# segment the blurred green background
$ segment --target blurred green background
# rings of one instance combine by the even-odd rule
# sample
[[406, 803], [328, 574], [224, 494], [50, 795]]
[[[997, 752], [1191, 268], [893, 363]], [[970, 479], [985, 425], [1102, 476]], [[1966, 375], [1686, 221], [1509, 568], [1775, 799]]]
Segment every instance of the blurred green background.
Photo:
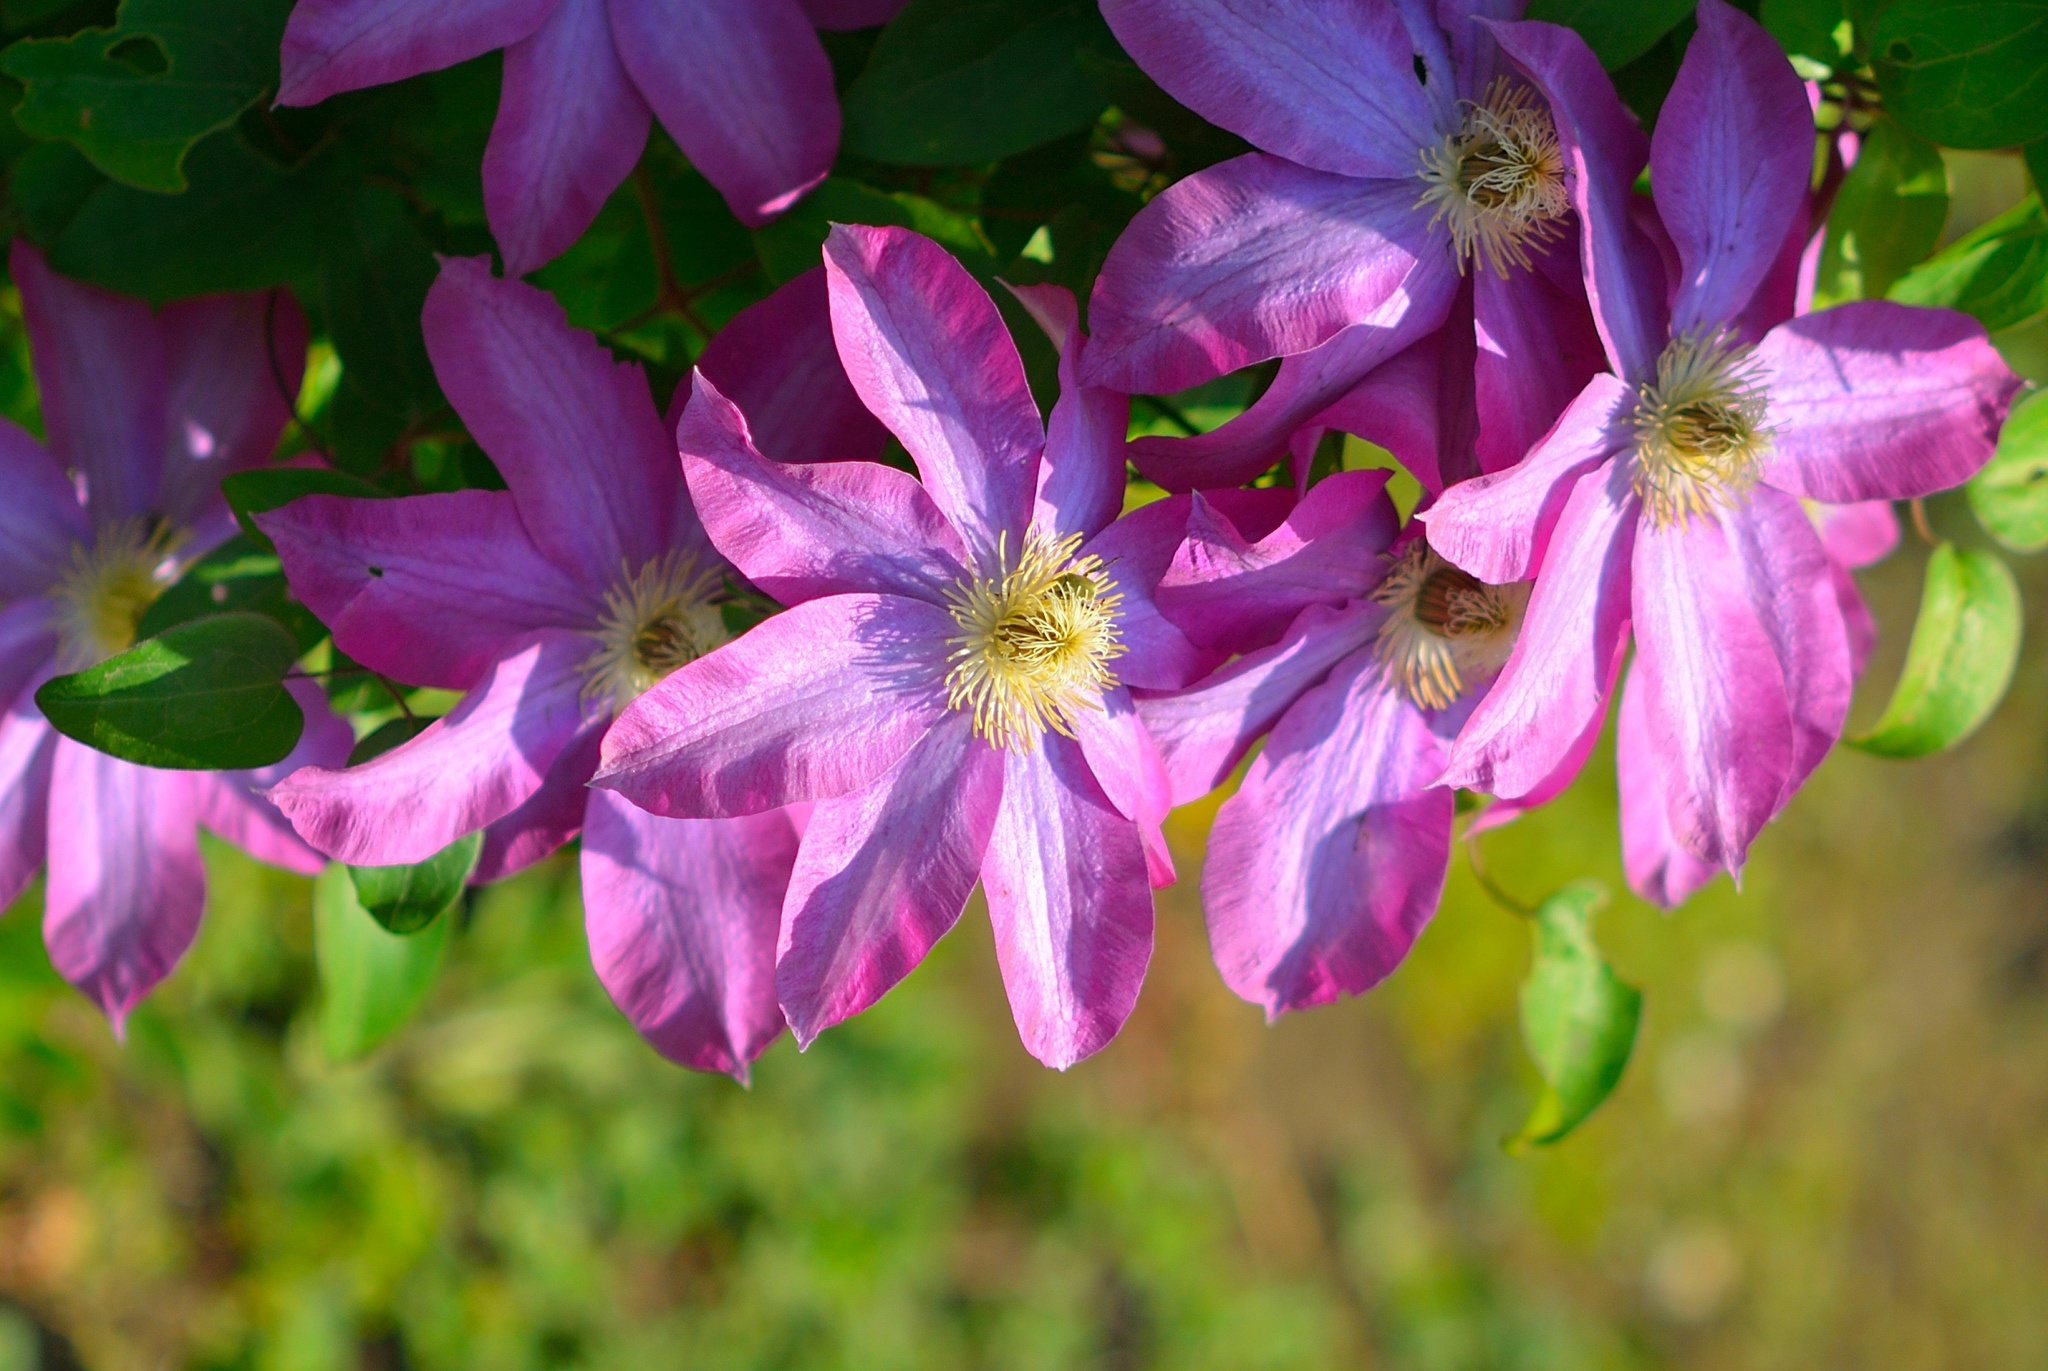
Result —
[[[424, 1012], [367, 1062], [331, 1066], [320, 1046], [308, 883], [211, 847], [212, 906], [195, 952], [134, 1020], [125, 1046], [47, 967], [34, 891], [0, 921], [0, 1368], [249, 1368], [254, 1371], [432, 1368], [1038, 1369], [2035, 1368], [2048, 1365], [2048, 659], [2041, 645], [2048, 570], [2021, 564], [2034, 630], [2010, 701], [1980, 736], [1948, 758], [1906, 766], [1839, 752], [1758, 846], [1741, 896], [1723, 881], [1671, 916], [1622, 898], [1601, 917], [1602, 944], [1648, 1000], [1636, 1056], [1610, 1104], [1557, 1149], [1517, 1158], [1501, 1150], [1537, 1090], [1514, 1021], [1529, 932], [1456, 866], [1444, 907], [1408, 964], [1372, 996], [1270, 1025], [1224, 990], [1208, 964], [1195, 878], [1211, 802], [1176, 816], [1183, 884], [1161, 894], [1158, 948], [1138, 1013], [1116, 1044], [1064, 1076], [1039, 1069], [1015, 1042], [979, 902], [926, 965], [878, 1008], [799, 1054], [785, 1038], [759, 1065], [751, 1090], [673, 1069], [640, 1045], [591, 976], [568, 857], [475, 898]], [[1525, 899], [1586, 873], [1620, 890], [1611, 755], [1603, 751], [1572, 793], [1486, 843], [1494, 875]], [[1910, 541], [1864, 580], [1886, 634], [1852, 723], [1873, 718], [1899, 667], [1926, 551]], [[2018, 197], [2017, 159], [1962, 155], [1953, 234]], [[2048, 374], [2048, 322], [2001, 339], [2024, 370]], [[1945, 535], [1980, 537], [1953, 496], [1930, 511]]]

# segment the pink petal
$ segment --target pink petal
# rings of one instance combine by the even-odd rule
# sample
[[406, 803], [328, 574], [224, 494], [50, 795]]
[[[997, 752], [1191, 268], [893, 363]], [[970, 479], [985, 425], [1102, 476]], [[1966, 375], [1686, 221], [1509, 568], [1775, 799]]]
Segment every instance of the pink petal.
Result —
[[852, 30], [885, 24], [902, 8], [906, 0], [801, 0], [805, 13], [817, 27], [830, 30]]
[[24, 695], [0, 715], [0, 911], [10, 906], [45, 862], [51, 768], [59, 738], [31, 699]]
[[782, 1006], [800, 1044], [807, 1046], [825, 1029], [869, 1007], [906, 975], [957, 920], [977, 879], [996, 819], [1004, 786], [1004, 755], [973, 736], [968, 720], [957, 716], [932, 729], [891, 767], [858, 792], [816, 805], [806, 829], [785, 900], [776, 982]]
[[268, 462], [298, 394], [307, 353], [308, 325], [291, 293], [279, 289], [259, 294], [221, 295], [169, 304], [157, 315], [167, 361], [166, 432], [157, 510], [186, 528], [224, 507], [218, 484], [224, 475]]
[[1088, 342], [1080, 330], [1077, 300], [1062, 286], [1009, 287], [1043, 325], [1059, 350], [1059, 395], [1048, 421], [1046, 446], [1039, 468], [1032, 526], [1057, 537], [1101, 532], [1121, 511], [1126, 480], [1125, 441], [1129, 425], [1129, 396], [1082, 384], [1080, 363]]
[[313, 105], [336, 93], [386, 83], [450, 66], [518, 41], [541, 26], [557, 0], [446, 0], [424, 5], [416, 0], [303, 0], [293, 8], [283, 39], [280, 104]]
[[370, 668], [409, 684], [467, 690], [518, 637], [537, 628], [581, 629], [594, 625], [600, 607], [532, 547], [509, 492], [464, 491], [385, 500], [312, 495], [255, 517], [259, 527], [275, 542], [292, 592], [331, 629], [341, 650]]
[[1773, 437], [1764, 480], [1785, 490], [1830, 504], [1919, 497], [1962, 484], [1990, 458], [2008, 405], [2020, 384], [1975, 321], [1959, 313], [1861, 300], [1788, 321], [1767, 333], [1754, 354], [1766, 373]]
[[1875, 646], [1877, 631], [1875, 620], [1861, 594], [1853, 574], [1837, 562], [1831, 569], [1831, 577], [1846, 633], [1852, 677], [1860, 677]]
[[541, 28], [506, 48], [500, 106], [482, 164], [485, 207], [509, 275], [521, 276], [551, 261], [582, 235], [606, 200], [639, 163], [653, 115], [621, 63], [613, 42], [606, 0], [561, 0]]
[[942, 603], [948, 590], [965, 577], [966, 548], [922, 486], [905, 472], [873, 462], [776, 463], [763, 457], [753, 445], [746, 417], [700, 372], [677, 430], [684, 474], [707, 532], [716, 548], [760, 590], [787, 606], [834, 594], [872, 591]]
[[[47, 598], [32, 598], [0, 606], [0, 710], [4, 710], [56, 672], [54, 657], [59, 644], [54, 620], [57, 607]], [[30, 709], [40, 715], [31, 702]]]
[[842, 360], [859, 394], [915, 459], [926, 489], [978, 558], [992, 558], [1000, 538], [1019, 546], [1029, 517], [1044, 434], [1018, 353], [993, 302], [956, 259], [935, 243], [904, 229], [835, 225], [825, 248], [834, 330]]
[[754, 227], [776, 216], [827, 176], [837, 150], [841, 123], [830, 64], [797, 0], [609, 0], [618, 52], [644, 97], [690, 161], [720, 191], [736, 216]]
[[1702, 861], [1680, 846], [1672, 835], [1662, 783], [1657, 770], [1645, 708], [1643, 687], [1633, 672], [1623, 687], [1617, 721], [1617, 769], [1624, 869], [1631, 888], [1645, 901], [1673, 909], [1719, 874], [1718, 867]]
[[317, 875], [327, 861], [299, 838], [282, 812], [264, 795], [268, 789], [305, 766], [338, 768], [345, 765], [355, 740], [348, 722], [332, 712], [324, 690], [317, 681], [302, 679], [287, 682], [286, 687], [305, 715], [305, 728], [298, 743], [283, 761], [261, 770], [199, 773], [192, 776], [192, 804], [200, 825], [262, 862], [307, 875]]
[[1285, 713], [1237, 792], [1219, 810], [1204, 868], [1203, 897], [1214, 958], [1227, 985], [1272, 1016], [1364, 992], [1386, 977], [1402, 960], [1438, 904], [1447, 867], [1455, 805], [1451, 791], [1430, 787], [1444, 766], [1443, 749], [1424, 716], [1387, 685], [1375, 652], [1356, 651]]
[[592, 640], [582, 635], [543, 630], [515, 646], [451, 712], [410, 741], [362, 765], [339, 771], [313, 766], [295, 772], [268, 792], [306, 842], [334, 858], [357, 865], [397, 865], [417, 862], [514, 811], [539, 789], [555, 761], [590, 721], [591, 707], [582, 697]]
[[1490, 272], [1473, 272], [1477, 354], [1474, 378], [1479, 426], [1477, 463], [1482, 472], [1498, 472], [1519, 463], [1542, 439], [1603, 366], [1602, 346], [1581, 288], [1561, 290], [1539, 270], [1514, 269], [1506, 280]]
[[1075, 742], [1048, 734], [1036, 751], [1004, 756], [1000, 804], [981, 865], [1001, 974], [1021, 1039], [1032, 1056], [1061, 1071], [1099, 1050], [1117, 1034], [1135, 1005], [1151, 951], [1153, 910], [1139, 830], [1107, 801]]
[[[1439, 459], [1460, 449], [1460, 431], [1468, 426], [1461, 410], [1470, 407], [1470, 380], [1475, 358], [1469, 345], [1470, 313], [1462, 318], [1454, 305], [1443, 327], [1417, 341], [1376, 367], [1295, 435], [1297, 443], [1320, 428], [1358, 435], [1386, 449], [1428, 490], [1438, 494], [1451, 483], [1442, 472]], [[1288, 373], [1322, 352], [1339, 347], [1343, 336], [1313, 353], [1283, 361], [1276, 389]], [[1462, 386], [1465, 405], [1457, 403]]]
[[513, 874], [554, 853], [583, 828], [587, 804], [593, 793], [588, 784], [599, 763], [602, 740], [611, 720], [605, 719], [587, 725], [556, 757], [538, 788], [520, 805], [485, 827], [478, 861], [470, 879], [472, 885], [486, 885]]
[[[1082, 553], [1100, 558], [1103, 574], [1122, 601], [1117, 624], [1126, 651], [1112, 666], [1122, 684], [1141, 689], [1173, 689], [1186, 684], [1212, 668], [1220, 659], [1215, 652], [1198, 647], [1159, 612], [1154, 600], [1155, 589], [1184, 537], [1190, 504], [1187, 496], [1153, 502], [1119, 518], [1082, 547]], [[1292, 504], [1285, 495], [1276, 503]], [[1274, 492], [1251, 492], [1260, 497]]]
[[1817, 505], [1808, 510], [1830, 559], [1844, 568], [1860, 568], [1883, 560], [1896, 548], [1899, 538], [1899, 523], [1889, 500], [1874, 500], [1842, 505]]
[[775, 987], [776, 946], [784, 894], [799, 847], [796, 831], [781, 811], [727, 820], [658, 819], [610, 793], [591, 791], [581, 865], [591, 959], [602, 984], [637, 1030], [663, 1055], [687, 1067], [748, 1078], [748, 1065], [780, 1035], [784, 1023]]
[[[1580, 735], [1547, 776], [1531, 790], [1515, 798], [1497, 798], [1472, 818], [1465, 832], [1468, 837], [1508, 825], [1524, 815], [1551, 802], [1569, 788], [1579, 776], [1604, 730], [1606, 715], [1604, 710], [1591, 716]], [[1624, 636], [1615, 643], [1615, 655], [1605, 675], [1601, 690], [1602, 700], [1611, 698], [1626, 658], [1628, 644]], [[1432, 716], [1433, 725], [1441, 735], [1456, 717], [1456, 706], [1450, 711]], [[1461, 720], [1453, 731], [1462, 730]], [[1471, 699], [1475, 709], [1479, 699]]]
[[0, 418], [0, 487], [8, 494], [0, 503], [0, 599], [33, 596], [50, 587], [68, 568], [73, 546], [91, 541], [92, 526], [60, 464], [31, 435], [10, 420]]
[[1128, 689], [1120, 686], [1103, 694], [1101, 710], [1080, 711], [1073, 720], [1075, 738], [1098, 784], [1120, 815], [1137, 823], [1144, 846], [1152, 887], [1161, 889], [1177, 880], [1173, 862], [1161, 826], [1172, 806], [1171, 786], [1160, 755], [1144, 727]]
[[615, 790], [649, 811], [669, 817], [710, 818], [755, 813], [799, 802], [831, 799], [860, 790], [895, 765], [946, 713], [947, 640], [957, 631], [949, 612], [928, 602], [884, 595], [839, 595], [806, 602], [761, 623], [741, 638], [671, 674], [622, 713], [605, 740], [602, 764], [593, 784]]

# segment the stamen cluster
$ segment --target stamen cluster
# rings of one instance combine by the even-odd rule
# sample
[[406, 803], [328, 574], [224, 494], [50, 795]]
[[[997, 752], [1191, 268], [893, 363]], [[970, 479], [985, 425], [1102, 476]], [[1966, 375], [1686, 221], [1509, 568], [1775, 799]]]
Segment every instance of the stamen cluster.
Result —
[[1412, 703], [1423, 709], [1442, 710], [1456, 702], [1469, 686], [1494, 674], [1504, 665], [1514, 643], [1528, 596], [1528, 585], [1487, 586], [1445, 560], [1420, 539], [1409, 544], [1371, 597], [1391, 609], [1378, 634], [1377, 653], [1391, 680]]
[[1464, 102], [1465, 116], [1459, 131], [1423, 152], [1419, 175], [1426, 187], [1417, 205], [1435, 206], [1431, 223], [1446, 222], [1462, 271], [1482, 259], [1498, 275], [1505, 277], [1510, 266], [1530, 267], [1529, 249], [1563, 236], [1561, 222], [1570, 207], [1558, 134], [1550, 114], [1527, 87], [1498, 77], [1480, 102]]
[[1758, 480], [1769, 445], [1768, 396], [1751, 353], [1723, 330], [1673, 339], [1658, 360], [1656, 379], [1640, 387], [1634, 422], [1636, 440], [1633, 485], [1654, 523], [1661, 527], [1680, 525], [1695, 516], [1705, 517], [1745, 496]]
[[105, 526], [91, 545], [74, 544], [69, 567], [54, 591], [60, 663], [66, 671], [75, 671], [98, 663], [133, 647], [141, 618], [174, 576], [176, 568], [173, 552], [180, 536], [164, 523], [136, 519]]
[[721, 569], [698, 571], [695, 553], [674, 551], [627, 574], [607, 595], [605, 616], [593, 635], [601, 645], [584, 664], [586, 700], [608, 697], [621, 710], [669, 674], [723, 644], [730, 638], [719, 607], [725, 587]]

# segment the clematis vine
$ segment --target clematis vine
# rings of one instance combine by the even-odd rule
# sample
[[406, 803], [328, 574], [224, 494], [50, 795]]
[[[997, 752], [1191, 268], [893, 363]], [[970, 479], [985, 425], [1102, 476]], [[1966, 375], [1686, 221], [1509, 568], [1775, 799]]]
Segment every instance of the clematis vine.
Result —
[[[1453, 488], [1423, 517], [1437, 551], [1487, 584], [1536, 579], [1520, 639], [1499, 680], [1458, 738], [1444, 781], [1512, 798], [1528, 794], [1566, 761], [1575, 741], [1602, 713], [1627, 642], [1636, 644], [1620, 734], [1632, 846], [1641, 854], [1674, 847], [1708, 870], [1740, 871], [1751, 842], [1839, 738], [1853, 680], [1852, 629], [1832, 562], [1803, 501], [1837, 504], [1916, 497], [1959, 484], [1986, 461], [2017, 381], [1972, 319], [1872, 300], [1792, 317], [1814, 147], [1808, 98], [1782, 53], [1755, 22], [1718, 0], [1700, 0], [1699, 25], [1647, 150], [1665, 251], [1631, 195], [1646, 143], [1575, 34], [1540, 24], [1496, 25], [1500, 46], [1552, 99], [1564, 143], [1585, 170], [1575, 183], [1587, 282], [1612, 370], [1593, 379], [1521, 466]], [[1647, 894], [1672, 899], [1699, 881], [1639, 856], [1630, 866]]]
[[656, 117], [696, 168], [719, 190], [740, 220], [756, 226], [778, 215], [826, 176], [836, 154], [841, 125], [831, 66], [813, 28], [855, 28], [886, 22], [904, 0], [299, 0], [283, 40], [280, 102], [310, 106], [340, 92], [396, 81], [504, 49], [503, 91], [482, 168], [487, 217], [510, 272], [523, 275], [547, 263], [576, 240], [639, 160]]
[[215, 296], [158, 310], [55, 275], [35, 249], [16, 239], [9, 265], [21, 295], [48, 436], [47, 448], [9, 420], [0, 427], [0, 770], [0, 909], [47, 864], [44, 934], [53, 965], [120, 1029], [131, 1009], [175, 967], [195, 938], [205, 903], [205, 874], [197, 834], [202, 827], [272, 864], [310, 874], [322, 865], [259, 792], [291, 767], [346, 755], [351, 736], [311, 681], [289, 685], [308, 720], [293, 756], [265, 771], [205, 773], [137, 766], [56, 734], [34, 702], [34, 691], [50, 676], [91, 666], [132, 647], [142, 615], [181, 571], [235, 531], [217, 486], [222, 475], [267, 461], [287, 419], [306, 351], [306, 323], [286, 295]]
[[874, 462], [779, 465], [756, 452], [744, 417], [700, 374], [679, 431], [685, 473], [714, 545], [758, 588], [789, 607], [729, 645], [677, 671], [625, 710], [607, 737], [596, 782], [660, 814], [708, 819], [813, 803], [783, 907], [777, 979], [782, 1007], [801, 1043], [877, 1001], [954, 925], [979, 878], [986, 895], [1004, 981], [1024, 1045], [1043, 1062], [1063, 1069], [1105, 1045], [1131, 1012], [1150, 955], [1153, 886], [1173, 878], [1157, 828], [1168, 804], [1164, 772], [1131, 704], [1130, 686], [1177, 687], [1208, 660], [1157, 612], [1136, 567], [1165, 567], [1182, 530], [1167, 520], [1120, 520], [1127, 400], [1077, 383], [1087, 350], [1071, 297], [1054, 287], [1020, 292], [1062, 346], [1062, 397], [1042, 426], [1017, 351], [988, 295], [934, 242], [903, 230], [837, 226], [825, 248], [834, 333], [853, 386], [914, 459], [923, 481]]

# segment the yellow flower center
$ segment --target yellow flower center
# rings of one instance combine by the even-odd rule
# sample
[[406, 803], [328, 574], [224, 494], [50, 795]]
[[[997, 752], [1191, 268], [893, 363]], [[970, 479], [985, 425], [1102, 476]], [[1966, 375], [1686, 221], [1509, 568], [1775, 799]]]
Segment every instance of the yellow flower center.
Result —
[[168, 525], [131, 519], [102, 529], [91, 546], [73, 545], [72, 563], [54, 590], [60, 665], [67, 671], [82, 670], [127, 650], [135, 644], [137, 630], [143, 615], [175, 576], [176, 564], [173, 551], [181, 536]]
[[1529, 267], [1529, 249], [1562, 236], [1561, 221], [1570, 209], [1558, 136], [1550, 113], [1526, 86], [1496, 78], [1480, 102], [1466, 102], [1461, 130], [1423, 152], [1419, 175], [1426, 187], [1417, 204], [1434, 206], [1433, 222], [1447, 223], [1462, 271], [1482, 259], [1497, 275], [1506, 276], [1509, 266]]
[[719, 606], [726, 588], [720, 568], [698, 572], [694, 553], [674, 551], [629, 573], [607, 594], [605, 617], [593, 634], [600, 646], [584, 664], [586, 700], [609, 697], [616, 709], [622, 709], [672, 672], [723, 644], [730, 638]]
[[1636, 440], [1633, 487], [1658, 527], [1678, 525], [1739, 501], [1757, 482], [1771, 439], [1767, 425], [1768, 397], [1750, 352], [1721, 331], [1673, 339], [1658, 359], [1656, 380], [1641, 385], [1633, 422]]
[[998, 574], [962, 580], [949, 594], [949, 608], [960, 632], [950, 640], [949, 706], [972, 711], [975, 733], [997, 747], [1025, 753], [1034, 748], [1044, 727], [1071, 738], [1074, 713], [1101, 707], [1101, 695], [1117, 683], [1107, 664], [1125, 652], [1117, 624], [1122, 595], [1112, 589], [1098, 557], [1074, 557], [1083, 539], [1078, 534], [1057, 542], [1035, 533], [1028, 537], [1015, 567], [1010, 567], [1006, 537], [998, 546]]
[[1443, 559], [1419, 539], [1410, 544], [1371, 596], [1390, 611], [1380, 630], [1376, 651], [1391, 680], [1412, 703], [1423, 709], [1442, 710], [1455, 703], [1470, 685], [1496, 674], [1510, 655], [1526, 606], [1530, 586], [1525, 582], [1502, 586], [1487, 586]]

